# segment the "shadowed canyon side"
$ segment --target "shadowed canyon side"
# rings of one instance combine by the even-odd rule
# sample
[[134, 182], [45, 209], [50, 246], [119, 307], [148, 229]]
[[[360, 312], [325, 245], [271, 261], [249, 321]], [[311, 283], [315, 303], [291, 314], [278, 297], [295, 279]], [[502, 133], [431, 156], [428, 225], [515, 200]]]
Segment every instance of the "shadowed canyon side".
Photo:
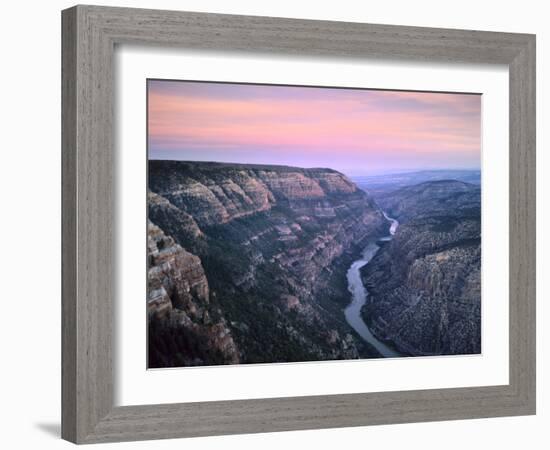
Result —
[[349, 266], [369, 242], [387, 234], [389, 224], [375, 202], [344, 175], [331, 169], [302, 169], [293, 167], [150, 160], [149, 165], [148, 213], [149, 217], [149, 275], [148, 304], [149, 326], [149, 367], [163, 367], [242, 363], [281, 362], [378, 357], [379, 353], [349, 327], [342, 312], [349, 301], [346, 276]]
[[186, 251], [171, 238], [166, 236], [160, 228], [149, 222], [148, 227], [148, 251], [149, 267], [148, 271], [149, 359], [149, 367], [184, 366], [200, 364], [207, 360], [214, 364], [235, 363], [239, 361], [237, 350], [229, 329], [218, 307], [210, 301], [209, 286], [199, 257]]
[[383, 210], [400, 221], [400, 225], [392, 240], [384, 244], [362, 272], [363, 281], [369, 292], [369, 300], [362, 310], [362, 315], [372, 333], [379, 339], [392, 343], [400, 353], [413, 355], [477, 354], [481, 352], [481, 207], [480, 186], [454, 180], [440, 180], [406, 187], [379, 196], [377, 200]]

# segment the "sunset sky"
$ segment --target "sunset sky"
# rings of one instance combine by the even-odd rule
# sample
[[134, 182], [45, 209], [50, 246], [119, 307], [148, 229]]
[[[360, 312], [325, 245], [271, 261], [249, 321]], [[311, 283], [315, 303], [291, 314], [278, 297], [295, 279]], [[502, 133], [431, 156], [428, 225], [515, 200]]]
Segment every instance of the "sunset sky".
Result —
[[153, 80], [148, 80], [148, 146], [150, 159], [192, 160], [287, 165], [302, 167], [328, 167], [353, 175], [425, 169], [479, 169], [481, 144], [481, 95], [319, 88]]

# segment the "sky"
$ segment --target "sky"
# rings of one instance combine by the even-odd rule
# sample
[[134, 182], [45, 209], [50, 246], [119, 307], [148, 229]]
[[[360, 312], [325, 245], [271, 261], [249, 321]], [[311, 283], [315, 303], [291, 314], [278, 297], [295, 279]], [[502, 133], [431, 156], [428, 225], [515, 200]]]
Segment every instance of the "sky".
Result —
[[148, 80], [148, 143], [149, 159], [209, 161], [333, 168], [349, 175], [358, 175], [429, 169], [479, 169], [481, 149], [481, 95], [467, 94], [268, 85], [154, 80]]

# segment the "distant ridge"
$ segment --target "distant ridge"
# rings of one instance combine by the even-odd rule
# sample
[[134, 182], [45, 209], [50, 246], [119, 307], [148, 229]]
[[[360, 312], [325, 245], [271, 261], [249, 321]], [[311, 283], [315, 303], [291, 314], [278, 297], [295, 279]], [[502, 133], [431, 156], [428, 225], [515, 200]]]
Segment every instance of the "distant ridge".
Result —
[[361, 176], [349, 176], [361, 189], [366, 190], [376, 198], [386, 194], [406, 187], [428, 182], [436, 182], [455, 181], [480, 186], [481, 182], [481, 172], [478, 170], [426, 170], [414, 172], [400, 173], [383, 175]]
[[318, 167], [308, 168], [284, 165], [264, 164], [255, 164], [241, 163], [225, 162], [203, 161], [189, 161], [175, 160], [154, 159], [149, 160], [149, 164], [168, 164], [192, 166], [201, 166], [202, 168], [206, 168], [210, 167], [214, 169], [220, 168], [235, 167], [246, 169], [257, 170], [290, 171], [305, 171], [312, 172], [325, 171], [337, 173], [342, 173], [334, 169]]
[[437, 186], [456, 187], [472, 188], [479, 190], [479, 185], [459, 180], [451, 179], [445, 179], [441, 180], [426, 181], [411, 185], [404, 186], [396, 190], [391, 194], [395, 193], [396, 194], [400, 192], [417, 191]]

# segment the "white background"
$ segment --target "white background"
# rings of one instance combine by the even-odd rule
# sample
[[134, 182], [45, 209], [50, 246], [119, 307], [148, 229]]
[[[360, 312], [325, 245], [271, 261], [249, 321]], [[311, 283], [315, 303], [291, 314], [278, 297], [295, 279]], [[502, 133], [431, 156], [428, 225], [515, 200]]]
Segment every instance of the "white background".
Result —
[[[443, 65], [374, 60], [357, 62], [322, 59], [301, 60], [254, 55], [200, 54], [179, 50], [160, 51], [149, 47], [118, 47], [116, 55], [116, 104], [117, 194], [120, 206], [116, 220], [116, 256], [119, 269], [116, 295], [117, 311], [115, 326], [115, 403], [120, 405], [167, 403], [387, 391], [508, 384], [508, 284], [501, 281], [508, 277], [508, 70], [501, 66]], [[144, 304], [137, 299], [146, 299], [146, 257], [145, 253], [146, 231], [145, 223], [146, 211], [145, 193], [146, 181], [146, 99], [145, 80], [149, 78], [208, 80], [404, 89], [482, 93], [482, 281], [482, 355], [340, 361], [293, 364], [262, 364], [145, 371], [146, 345]], [[195, 389], [180, 389], [191, 384]]]
[[[1, 393], [2, 429], [0, 440], [5, 448], [69, 448], [69, 444], [59, 439], [60, 392], [60, 9], [73, 5], [67, 1], [50, 1], [4, 2], [0, 29], [3, 61], [0, 82], [2, 157], [0, 178], [3, 206], [0, 235], [3, 239], [0, 273], [4, 316], [0, 328], [2, 347]], [[545, 2], [526, 0], [518, 2], [466, 0], [455, 2], [395, 0], [391, 2], [330, 1], [323, 2], [219, 0], [175, 1], [100, 2], [106, 5], [134, 6], [203, 11], [429, 26], [537, 33], [538, 149], [538, 230], [549, 229], [548, 205], [543, 209], [544, 191], [549, 189], [549, 181], [541, 176], [549, 172], [548, 157], [541, 150], [548, 146], [548, 132], [542, 127], [550, 121], [548, 89], [545, 85], [549, 77], [547, 43], [550, 39]], [[545, 448], [543, 439], [548, 440], [550, 398], [544, 378], [549, 358], [547, 343], [549, 334], [541, 325], [550, 320], [542, 298], [548, 298], [548, 263], [541, 258], [550, 250], [548, 236], [540, 232], [538, 238], [539, 279], [538, 294], [538, 416], [309, 431], [168, 441], [119, 444], [117, 448], [253, 449], [309, 446], [324, 449], [353, 445], [375, 448], [439, 449], [492, 448], [506, 449]]]

